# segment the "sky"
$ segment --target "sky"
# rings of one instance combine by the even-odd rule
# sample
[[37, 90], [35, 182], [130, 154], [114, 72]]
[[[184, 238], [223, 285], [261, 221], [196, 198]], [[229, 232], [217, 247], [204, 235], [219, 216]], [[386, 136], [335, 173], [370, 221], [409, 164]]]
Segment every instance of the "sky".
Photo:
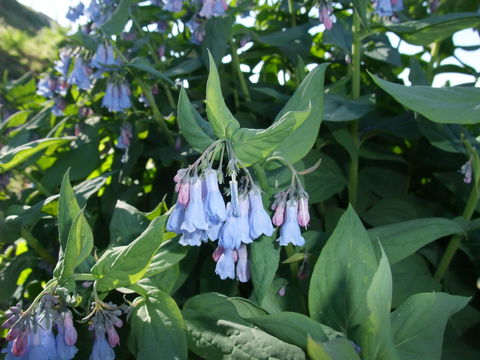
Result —
[[[79, 0], [19, 0], [19, 2], [47, 15], [62, 25], [68, 27], [72, 26], [71, 22], [64, 17], [67, 12], [70, 5], [76, 5]], [[475, 51], [467, 51], [460, 49], [456, 49], [455, 55], [443, 60], [441, 64], [460, 64], [456, 58], [476, 69], [480, 73], [480, 49]], [[475, 77], [467, 75], [455, 73], [445, 73], [436, 76], [433, 82], [433, 87], [439, 87], [444, 86], [448, 80], [451, 86], [473, 82]], [[456, 45], [465, 46], [480, 46], [480, 35], [471, 29], [466, 29], [454, 34], [453, 40]], [[423, 48], [419, 46], [414, 46], [402, 41], [394, 34], [390, 32], [389, 37], [391, 42], [394, 47], [399, 46], [399, 51], [404, 54], [416, 54], [422, 51]], [[408, 78], [409, 70], [407, 67], [398, 77], [403, 80], [406, 85], [410, 85]], [[429, 54], [424, 54], [424, 60], [429, 60]], [[480, 87], [480, 79], [475, 86]], [[88, 0], [83, 2], [88, 4]]]

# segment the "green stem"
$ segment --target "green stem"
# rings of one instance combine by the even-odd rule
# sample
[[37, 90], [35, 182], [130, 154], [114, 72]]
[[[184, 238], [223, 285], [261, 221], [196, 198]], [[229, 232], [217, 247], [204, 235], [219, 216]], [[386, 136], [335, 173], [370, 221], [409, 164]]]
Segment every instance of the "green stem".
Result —
[[431, 85], [432, 81], [433, 83], [433, 72], [435, 65], [438, 61], [438, 57], [440, 48], [440, 42], [436, 42], [432, 43], [430, 52], [431, 58], [427, 68], [426, 75], [427, 79]]
[[57, 261], [44, 247], [27, 229], [23, 228], [21, 231], [21, 235], [23, 239], [25, 239], [29, 247], [35, 251], [41, 257], [51, 265], [55, 265]]
[[74, 277], [75, 281], [93, 281], [97, 280], [97, 277], [95, 275], [87, 273], [76, 273], [72, 275]]
[[[353, 16], [353, 25], [352, 30], [353, 34], [352, 51], [352, 61], [351, 65], [352, 71], [352, 99], [356, 99], [360, 97], [361, 73], [360, 60], [361, 62], [361, 26], [360, 19], [356, 11]], [[358, 177], [359, 160], [358, 153], [352, 156], [349, 168], [349, 202], [355, 209], [357, 201]], [[358, 149], [359, 145], [358, 132], [359, 127], [358, 120], [355, 120], [350, 123], [350, 132], [354, 143]]]
[[231, 46], [232, 58], [233, 66], [235, 67], [240, 84], [243, 93], [247, 102], [251, 102], [251, 98], [249, 90], [243, 72], [241, 71], [239, 58], [236, 45], [232, 37], [230, 41]]
[[296, 18], [294, 6], [293, 0], [288, 0], [288, 7], [291, 19], [291, 23], [292, 27], [295, 27], [296, 25]]
[[140, 85], [149, 103], [153, 113], [154, 117], [160, 128], [165, 135], [170, 145], [173, 145], [175, 141], [171, 134], [166, 122], [157, 106], [150, 87], [144, 83], [141, 79], [138, 79]]
[[[291, 276], [294, 281], [296, 281], [298, 273], [298, 262], [291, 262], [289, 265], [291, 273]], [[284, 247], [287, 255], [287, 258], [289, 258], [295, 254], [295, 250], [292, 244], [291, 243], [287, 245], [289, 246]]]
[[[450, 240], [446, 250], [434, 275], [434, 280], [441, 281], [445, 275], [452, 260], [461, 243], [461, 236], [457, 234], [453, 236]], [[470, 220], [474, 213], [479, 199], [479, 194], [476, 184], [472, 188], [463, 213], [462, 215], [466, 220]]]

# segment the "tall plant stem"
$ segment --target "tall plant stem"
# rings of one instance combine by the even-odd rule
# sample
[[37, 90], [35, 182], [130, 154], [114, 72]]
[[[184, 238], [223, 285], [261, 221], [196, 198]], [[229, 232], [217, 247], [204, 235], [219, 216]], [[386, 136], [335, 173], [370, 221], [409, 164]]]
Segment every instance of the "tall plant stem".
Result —
[[[441, 281], [445, 275], [452, 260], [461, 243], [461, 236], [457, 234], [453, 236], [450, 240], [446, 250], [434, 275], [434, 280]], [[466, 220], [470, 220], [476, 208], [479, 198], [479, 192], [476, 183], [472, 188], [468, 199], [462, 215]]]
[[235, 67], [242, 91], [247, 102], [251, 102], [251, 98], [249, 90], [243, 73], [241, 70], [239, 57], [237, 51], [237, 47], [232, 37], [230, 40], [233, 66]]
[[431, 84], [433, 81], [433, 72], [435, 65], [438, 61], [438, 57], [440, 48], [440, 42], [436, 42], [432, 43], [430, 52], [431, 58], [427, 68], [426, 75], [427, 79]]
[[[360, 65], [361, 57], [361, 28], [360, 19], [356, 11], [353, 16], [353, 25], [352, 30], [353, 34], [352, 51], [352, 61], [351, 65], [352, 71], [352, 99], [356, 99], [360, 97], [361, 71]], [[358, 170], [359, 162], [358, 153], [352, 154], [351, 160], [349, 168], [349, 202], [355, 209], [357, 200], [358, 176]], [[350, 123], [350, 132], [357, 149], [359, 148], [358, 130], [359, 128], [357, 119]]]
[[293, 0], [288, 0], [288, 7], [291, 19], [291, 23], [292, 27], [295, 27], [296, 25], [296, 20], [295, 9]]

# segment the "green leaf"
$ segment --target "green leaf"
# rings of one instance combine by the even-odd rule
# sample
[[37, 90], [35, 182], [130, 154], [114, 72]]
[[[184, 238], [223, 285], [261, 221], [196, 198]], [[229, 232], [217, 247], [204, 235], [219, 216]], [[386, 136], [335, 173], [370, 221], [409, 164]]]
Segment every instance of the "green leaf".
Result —
[[399, 359], [397, 352], [394, 345], [391, 330], [391, 322], [390, 317], [392, 293], [392, 277], [388, 260], [382, 248], [381, 250], [382, 254], [378, 268], [374, 275], [367, 292], [367, 301], [368, 315], [364, 323], [361, 324], [359, 334], [361, 351], [363, 358], [371, 360], [392, 360]]
[[182, 312], [184, 317], [187, 333], [187, 338], [190, 350], [200, 357], [211, 360], [231, 359], [246, 360], [261, 359], [282, 360], [305, 359], [305, 355], [301, 349], [293, 345], [284, 342], [270, 335], [254, 326], [239, 316], [234, 305], [223, 295], [212, 293], [208, 293], [195, 296], [187, 301]]
[[343, 96], [332, 94], [326, 94], [324, 98], [324, 115], [323, 119], [326, 121], [339, 122], [356, 120], [361, 118], [374, 109], [374, 101], [371, 95], [366, 95], [354, 100], [351, 100]]
[[443, 218], [426, 218], [422, 219], [418, 219], [372, 228], [367, 231], [369, 237], [374, 242], [379, 241], [388, 257], [390, 264], [394, 264], [405, 258], [424, 246], [442, 237], [464, 232], [462, 228], [456, 223], [450, 220]]
[[128, 287], [143, 278], [151, 262], [154, 255], [162, 243], [164, 235], [164, 228], [166, 220], [166, 216], [162, 216], [153, 220], [147, 229], [136, 239], [127, 246], [114, 247], [105, 251], [92, 269], [92, 273], [97, 277], [97, 287], [99, 291], [106, 291], [120, 287]]
[[69, 170], [68, 169], [63, 178], [60, 190], [60, 194], [58, 208], [58, 220], [59, 240], [61, 247], [60, 259], [62, 256], [62, 251], [65, 251], [67, 244], [67, 240], [73, 223], [80, 211], [80, 207], [79, 206], [72, 187], [70, 183]]
[[150, 290], [145, 298], [138, 298], [134, 303], [133, 309], [129, 318], [130, 328], [128, 343], [130, 350], [138, 360], [165, 359], [165, 360], [176, 359], [180, 360], [188, 358], [188, 353], [187, 344], [182, 315], [175, 301], [167, 294], [159, 290]]
[[29, 116], [32, 112], [31, 110], [22, 110], [13, 114], [7, 118], [7, 119], [0, 123], [0, 131], [10, 128], [17, 127], [24, 124], [27, 120]]
[[144, 71], [158, 78], [162, 79], [171, 84], [174, 85], [174, 83], [171, 79], [161, 72], [155, 69], [154, 67], [147, 59], [143, 58], [133, 58], [127, 65], [134, 68], [139, 70]]
[[293, 132], [302, 125], [305, 120], [309, 117], [311, 110], [310, 106], [307, 110], [301, 111], [293, 111], [285, 113], [281, 118], [266, 129], [251, 129], [241, 128], [236, 130], [231, 137], [233, 147], [238, 158], [243, 162], [246, 167], [265, 159], [270, 154]]
[[231, 37], [234, 20], [233, 16], [224, 16], [226, 17], [213, 18], [206, 22], [205, 29], [205, 36], [201, 46], [201, 55], [205, 65], [209, 62], [210, 54], [215, 62], [216, 63], [220, 63], [226, 52], [228, 46], [228, 42]]
[[188, 97], [184, 88], [181, 87], [178, 103], [178, 123], [180, 130], [187, 141], [195, 150], [201, 152], [214, 142], [214, 139], [204, 129], [205, 126], [211, 127], [206, 121], [202, 128], [200, 121], [204, 121], [198, 114], [198, 118], [196, 112]]
[[62, 138], [45, 138], [40, 140], [36, 140], [12, 149], [0, 155], [0, 174], [1, 174], [14, 168], [27, 160], [32, 156], [43, 150], [47, 149], [52, 150], [57, 147], [61, 145], [65, 144], [75, 139], [75, 137], [64, 137]]
[[278, 243], [274, 242], [277, 232], [275, 231], [271, 237], [262, 236], [250, 245], [249, 266], [254, 290], [255, 300], [260, 304], [265, 296], [275, 276], [278, 267], [280, 256], [280, 248]]
[[309, 337], [307, 345], [309, 357], [313, 360], [360, 360], [360, 358], [355, 350], [352, 342], [346, 339], [334, 339], [324, 343], [323, 344], [316, 342], [311, 338]]
[[371, 241], [360, 220], [351, 206], [349, 207], [340, 219], [335, 229], [323, 249], [316, 263], [312, 274], [308, 296], [309, 311], [312, 318], [347, 334], [365, 321], [368, 314], [366, 301], [368, 288], [377, 269], [377, 262]]
[[318, 66], [309, 73], [284, 107], [276, 117], [275, 122], [279, 122], [287, 112], [296, 111], [303, 111], [310, 107], [311, 111], [307, 119], [276, 148], [278, 152], [292, 163], [299, 161], [310, 151], [316, 140], [322, 119], [323, 112], [324, 77], [328, 62]]
[[141, 234], [147, 227], [149, 222], [145, 215], [134, 207], [121, 200], [118, 200], [115, 207], [109, 227], [110, 237], [110, 246], [116, 246], [127, 245]]
[[401, 360], [421, 359], [424, 360], [440, 360], [441, 356], [443, 338], [443, 334], [449, 317], [464, 307], [468, 303], [469, 298], [451, 295], [444, 293], [422, 293], [411, 296], [396, 311], [391, 314], [394, 339]]
[[480, 106], [478, 106], [478, 100], [480, 97], [480, 89], [471, 87], [439, 88], [434, 88], [427, 86], [405, 86], [389, 82], [374, 75], [370, 74], [375, 83], [392, 96], [400, 103], [406, 107], [424, 116], [430, 120], [438, 123], [453, 124], [475, 124], [480, 122]]
[[121, 0], [110, 19], [104, 23], [101, 27], [106, 36], [116, 35], [120, 34], [124, 29], [129, 19], [129, 15], [130, 10], [131, 0]]
[[322, 342], [328, 341], [328, 337], [324, 333], [322, 325], [305, 315], [293, 312], [283, 312], [280, 313], [258, 317], [248, 317], [247, 321], [259, 327], [259, 328], [285, 342], [295, 345], [304, 349], [307, 349], [307, 339], [310, 335], [315, 341]]
[[2, 263], [2, 267], [0, 271], [0, 282], [2, 287], [2, 291], [0, 293], [0, 304], [5, 305], [9, 304], [17, 288], [17, 281], [22, 272], [26, 269], [37, 266], [37, 257], [35, 257], [32, 251], [28, 251], [21, 254], [14, 256], [11, 261], [5, 264], [6, 259], [3, 259]]
[[219, 76], [214, 60], [211, 54], [209, 54], [209, 74], [207, 82], [206, 97], [206, 105], [208, 118], [213, 128], [214, 132], [218, 138], [230, 138], [235, 130], [237, 130], [240, 126], [239, 122], [238, 122], [227, 107], [222, 94]]
[[369, 28], [369, 23], [367, 17], [367, 9], [369, 4], [369, 0], [352, 0], [355, 11], [358, 15], [364, 27]]
[[[147, 277], [153, 276], [168, 269], [181, 261], [187, 254], [189, 247], [180, 245], [177, 239], [170, 239], [162, 243], [154, 256], [144, 276]], [[166, 240], [175, 235], [169, 234], [163, 234]]]
[[409, 21], [398, 24], [386, 26], [387, 29], [396, 33], [404, 40], [412, 44], [426, 46], [434, 42], [439, 41], [451, 36], [456, 32], [468, 28], [474, 28], [480, 26], [480, 16], [476, 13], [450, 13], [445, 15], [433, 16], [419, 20]]
[[70, 228], [65, 248], [59, 259], [57, 266], [55, 270], [57, 272], [60, 279], [66, 279], [74, 273], [75, 268], [83, 262], [90, 254], [93, 247], [93, 234], [87, 221], [84, 216], [83, 211], [79, 211], [74, 220]]

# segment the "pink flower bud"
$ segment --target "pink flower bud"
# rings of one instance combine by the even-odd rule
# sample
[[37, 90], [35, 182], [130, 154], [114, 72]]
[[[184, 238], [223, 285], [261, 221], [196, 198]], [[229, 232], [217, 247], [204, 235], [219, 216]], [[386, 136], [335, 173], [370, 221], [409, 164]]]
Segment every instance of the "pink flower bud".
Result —
[[285, 203], [282, 203], [278, 204], [275, 210], [274, 217], [273, 215], [272, 221], [275, 226], [280, 226], [283, 224], [284, 220], [285, 207]]
[[12, 352], [13, 355], [18, 357], [22, 356], [25, 351], [28, 344], [28, 330], [26, 330], [18, 336], [16, 338], [13, 343]]
[[220, 257], [224, 252], [224, 248], [222, 246], [218, 246], [213, 253], [212, 256], [215, 262], [219, 262], [218, 261]]
[[76, 343], [77, 339], [77, 332], [74, 326], [73, 325], [73, 321], [72, 316], [70, 312], [66, 312], [66, 314], [64, 320], [64, 339], [66, 344], [70, 346], [74, 345]]
[[116, 346], [120, 343], [120, 340], [117, 332], [113, 326], [111, 326], [107, 328], [108, 340], [112, 348]]
[[306, 197], [301, 197], [299, 200], [298, 210], [298, 214], [297, 219], [300, 226], [307, 227], [309, 223], [310, 219], [310, 217], [308, 209], [308, 198]]
[[183, 205], [187, 205], [189, 201], [189, 194], [190, 186], [189, 182], [185, 182], [180, 185], [179, 191], [178, 202]]
[[19, 328], [15, 327], [11, 329], [10, 329], [6, 336], [6, 340], [10, 342], [15, 340], [20, 334]]

